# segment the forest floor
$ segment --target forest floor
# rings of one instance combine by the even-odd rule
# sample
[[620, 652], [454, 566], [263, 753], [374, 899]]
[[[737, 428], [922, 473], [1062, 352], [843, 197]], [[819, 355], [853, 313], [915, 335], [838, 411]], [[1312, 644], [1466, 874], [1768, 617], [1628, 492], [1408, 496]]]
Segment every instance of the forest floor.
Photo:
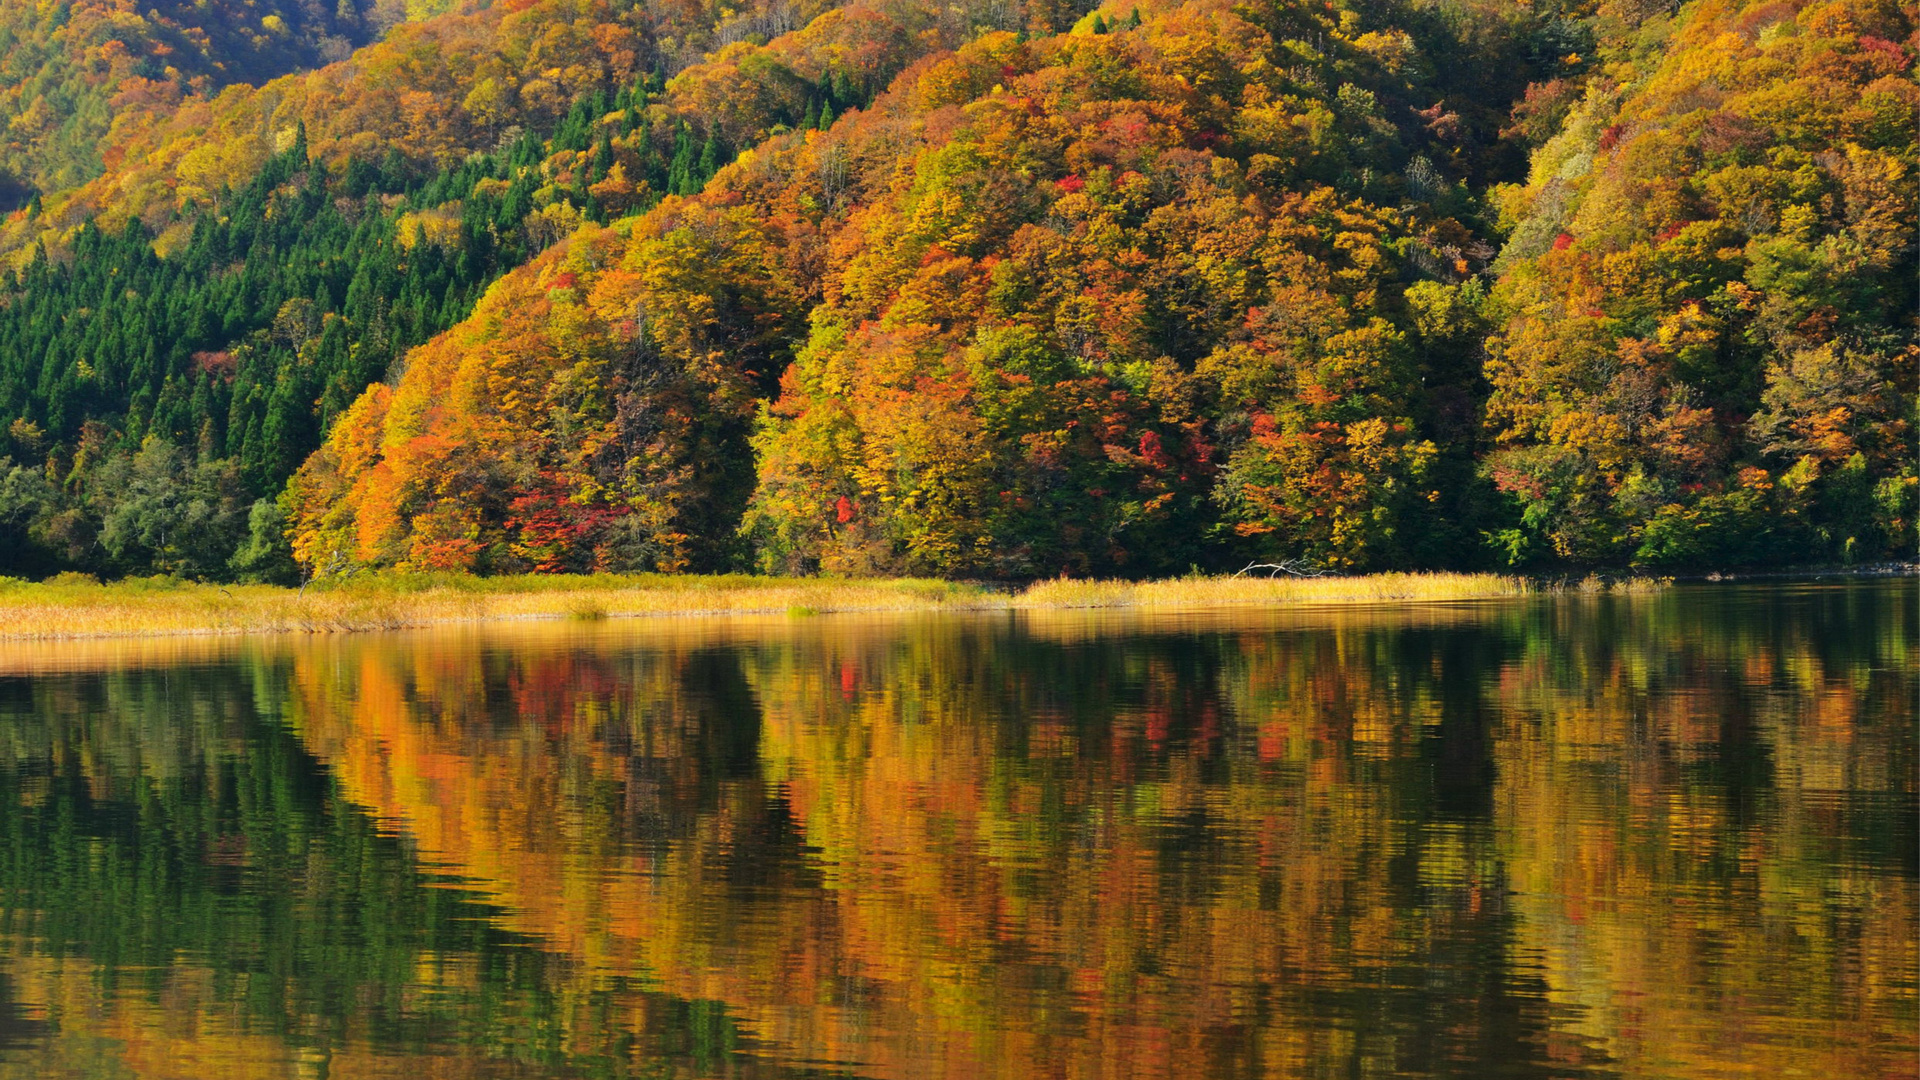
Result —
[[1457, 600], [1524, 595], [1544, 587], [1514, 576], [1436, 572], [1314, 577], [1197, 576], [1153, 581], [1043, 580], [1021, 589], [927, 579], [780, 578], [739, 575], [535, 575], [485, 578], [455, 575], [370, 574], [322, 581], [301, 589], [260, 585], [213, 585], [157, 577], [100, 584], [82, 575], [65, 575], [40, 583], [0, 580], [0, 640], [58, 640], [138, 636], [353, 632], [496, 620], [545, 619], [593, 620], [639, 616], [754, 614], [816, 615], [833, 612], [1192, 607]]

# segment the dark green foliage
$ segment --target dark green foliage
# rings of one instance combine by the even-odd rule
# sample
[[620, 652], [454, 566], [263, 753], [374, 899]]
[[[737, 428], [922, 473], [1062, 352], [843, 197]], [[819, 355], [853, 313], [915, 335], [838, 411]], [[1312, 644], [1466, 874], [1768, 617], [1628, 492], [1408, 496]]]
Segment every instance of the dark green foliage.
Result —
[[[445, 328], [446, 300], [456, 300], [456, 319], [494, 276], [524, 256], [504, 200], [473, 195], [473, 185], [498, 171], [490, 160], [436, 178], [394, 209], [384, 208], [379, 193], [405, 187], [405, 181], [376, 169], [352, 169], [341, 187], [366, 189], [360, 199], [334, 193], [297, 144], [219, 209], [199, 216], [183, 249], [164, 260], [154, 253], [151, 234], [137, 223], [111, 236], [87, 226], [76, 239], [69, 266], [40, 259], [3, 287], [7, 302], [0, 309], [0, 412], [40, 424], [54, 444], [70, 444], [91, 419], [115, 426], [129, 450], [150, 434], [211, 457], [234, 458], [254, 495], [271, 494], [311, 448], [331, 414], [411, 347]], [[465, 195], [457, 245], [403, 244], [396, 227], [402, 208], [442, 204]]]
[[240, 580], [268, 584], [291, 584], [298, 581], [299, 575], [285, 532], [286, 517], [277, 499], [262, 498], [255, 501], [248, 514], [246, 539], [228, 562], [230, 569]]

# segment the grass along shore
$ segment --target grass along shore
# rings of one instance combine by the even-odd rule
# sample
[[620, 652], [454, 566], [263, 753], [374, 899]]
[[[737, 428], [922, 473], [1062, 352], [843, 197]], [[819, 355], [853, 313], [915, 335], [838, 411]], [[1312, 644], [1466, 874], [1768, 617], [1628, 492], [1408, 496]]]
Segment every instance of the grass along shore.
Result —
[[776, 613], [810, 615], [830, 612], [1193, 607], [1455, 600], [1518, 596], [1543, 588], [1522, 578], [1490, 574], [1389, 573], [1350, 577], [1190, 577], [1153, 581], [1043, 580], [1016, 592], [975, 584], [923, 579], [772, 578], [737, 575], [476, 576], [375, 574], [323, 581], [302, 589], [255, 585], [219, 586], [159, 578], [100, 584], [80, 575], [63, 575], [40, 584], [0, 579], [0, 640], [52, 640], [136, 636], [354, 632], [497, 620]]

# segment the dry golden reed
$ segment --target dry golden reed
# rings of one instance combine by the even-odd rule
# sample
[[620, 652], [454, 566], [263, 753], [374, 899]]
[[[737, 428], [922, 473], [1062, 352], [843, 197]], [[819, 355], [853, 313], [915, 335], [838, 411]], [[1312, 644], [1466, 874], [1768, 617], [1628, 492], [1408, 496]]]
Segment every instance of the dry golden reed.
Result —
[[495, 620], [546, 619], [596, 620], [634, 616], [951, 610], [1182, 607], [1458, 600], [1522, 595], [1537, 588], [1521, 578], [1488, 574], [1394, 573], [1362, 576], [1309, 578], [1191, 577], [1147, 582], [1047, 580], [1015, 592], [983, 585], [922, 579], [767, 578], [742, 575], [632, 575], [473, 577], [454, 575], [367, 575], [294, 589], [270, 586], [221, 586], [155, 578], [103, 584], [70, 574], [41, 583], [0, 580], [0, 640], [51, 640], [135, 636], [352, 632]]
[[1013, 600], [1014, 607], [1185, 607], [1236, 604], [1296, 604], [1407, 601], [1439, 601], [1518, 596], [1533, 589], [1525, 579], [1497, 574], [1429, 573], [1387, 573], [1341, 577], [1197, 576], [1137, 582], [1119, 581], [1048, 580], [1035, 583]]

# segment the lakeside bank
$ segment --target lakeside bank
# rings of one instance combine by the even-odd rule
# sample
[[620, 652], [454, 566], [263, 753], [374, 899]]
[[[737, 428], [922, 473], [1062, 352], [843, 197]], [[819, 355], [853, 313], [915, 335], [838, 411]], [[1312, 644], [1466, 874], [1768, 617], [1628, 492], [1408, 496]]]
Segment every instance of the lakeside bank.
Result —
[[[145, 636], [360, 632], [491, 621], [784, 613], [799, 616], [844, 612], [1187, 607], [1450, 601], [1518, 596], [1550, 588], [1517, 576], [1434, 572], [1295, 578], [1200, 576], [1137, 582], [1067, 579], [1042, 580], [1020, 589], [929, 579], [774, 578], [743, 575], [535, 575], [485, 578], [454, 575], [373, 574], [323, 581], [299, 589], [264, 585], [213, 585], [160, 578], [101, 583], [73, 574], [38, 583], [0, 582], [0, 641], [65, 640]], [[1632, 582], [1612, 588], [1646, 588]]]

